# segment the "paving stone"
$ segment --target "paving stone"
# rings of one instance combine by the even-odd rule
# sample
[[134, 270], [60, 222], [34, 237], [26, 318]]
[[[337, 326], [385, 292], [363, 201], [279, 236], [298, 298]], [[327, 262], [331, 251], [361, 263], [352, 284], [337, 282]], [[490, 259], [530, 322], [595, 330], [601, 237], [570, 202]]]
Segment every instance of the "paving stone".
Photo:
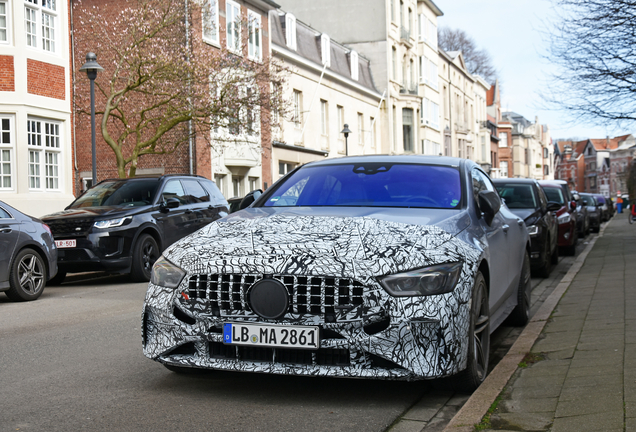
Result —
[[499, 404], [499, 409], [503, 412], [532, 413], [555, 412], [557, 407], [558, 398], [525, 399], [510, 399], [504, 400]]
[[562, 319], [555, 321], [550, 322], [546, 324], [543, 330], [544, 333], [563, 332], [572, 332], [574, 331], [579, 332], [583, 329], [585, 321], [582, 319], [576, 318], [571, 319]]
[[580, 401], [584, 399], [592, 399], [600, 403], [610, 406], [616, 403], [620, 403], [622, 407], [623, 393], [622, 386], [618, 387], [605, 385], [603, 386], [598, 386], [592, 387], [588, 386], [568, 387], [561, 388], [560, 401]]
[[[607, 373], [607, 369], [606, 365], [593, 365], [595, 366], [575, 367], [570, 367], [567, 373], [567, 378], [588, 377], [592, 377], [599, 376], [604, 377]], [[615, 373], [623, 373], [618, 367], [615, 371]]]
[[513, 387], [510, 398], [519, 400], [527, 398], [529, 399], [546, 398], [550, 398], [559, 397], [562, 389], [560, 385], [554, 385], [556, 386], [544, 387], [529, 387], [519, 388]]
[[553, 421], [553, 416], [543, 413], [502, 413], [491, 416], [491, 426], [497, 430], [503, 429], [527, 431], [547, 431]]
[[556, 386], [561, 387], [565, 379], [565, 375], [553, 375], [551, 376], [538, 377], [536, 376], [522, 376], [517, 379], [514, 384], [515, 388], [535, 387], [539, 387]]
[[579, 376], [573, 377], [568, 374], [568, 375], [563, 384], [563, 388], [578, 387], [605, 386], [614, 386], [619, 388], [623, 386], [623, 375], [621, 370], [608, 370], [606, 374], [595, 375]]
[[609, 410], [620, 410], [623, 401], [618, 398], [610, 401], [601, 400], [595, 397], [593, 398], [581, 398], [574, 400], [559, 400], [555, 416], [558, 417], [566, 417], [575, 416], [598, 413], [603, 413]]
[[398, 423], [389, 429], [390, 432], [421, 432], [426, 425], [426, 424], [418, 421], [404, 420], [400, 420]]
[[463, 406], [465, 403], [470, 397], [470, 395], [460, 394], [454, 394], [446, 403], [446, 405], [459, 406]]
[[625, 420], [625, 432], [636, 432], [636, 418], [632, 417], [627, 417]]
[[558, 360], [569, 360], [573, 359], [575, 351], [575, 347], [548, 352], [544, 352], [537, 349], [536, 344], [531, 351], [534, 353], [545, 353], [548, 359], [553, 361]]
[[404, 419], [413, 420], [424, 421], [428, 422], [447, 404], [450, 398], [450, 394], [446, 395], [442, 395], [438, 397], [427, 397], [423, 398], [403, 416]]
[[550, 432], [623, 432], [623, 413], [621, 409], [620, 411], [615, 411], [568, 417], [555, 418]]
[[545, 362], [543, 361], [530, 365], [526, 368], [521, 368], [519, 376], [522, 378], [539, 378], [548, 377], [561, 376], [565, 377], [568, 372], [569, 368], [569, 363], [565, 364], [561, 364], [557, 365], [548, 363], [548, 366], [543, 367], [539, 365]]

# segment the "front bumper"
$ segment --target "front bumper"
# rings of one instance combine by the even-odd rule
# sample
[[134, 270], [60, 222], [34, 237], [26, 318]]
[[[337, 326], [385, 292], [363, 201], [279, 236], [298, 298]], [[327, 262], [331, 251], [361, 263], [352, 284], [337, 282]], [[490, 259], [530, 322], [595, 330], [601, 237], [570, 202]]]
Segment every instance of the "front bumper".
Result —
[[[466, 368], [469, 313], [473, 276], [464, 277], [452, 293], [437, 296], [410, 298], [395, 298], [390, 296], [379, 286], [366, 285], [361, 304], [351, 309], [344, 308], [331, 313], [288, 313], [279, 321], [266, 321], [250, 311], [219, 311], [206, 308], [202, 299], [185, 299], [188, 282], [183, 282], [177, 290], [169, 289], [150, 284], [142, 316], [142, 334], [144, 355], [164, 364], [187, 367], [293, 375], [371, 378], [405, 380], [436, 378], [454, 374]], [[284, 325], [317, 325], [320, 329], [321, 340], [319, 350], [310, 350], [224, 345], [222, 327], [224, 322], [242, 322]]]
[[125, 272], [129, 271], [131, 263], [132, 234], [126, 231], [118, 232], [103, 231], [80, 236], [56, 235], [56, 240], [76, 239], [76, 248], [58, 248], [58, 270], [67, 272], [102, 271]]

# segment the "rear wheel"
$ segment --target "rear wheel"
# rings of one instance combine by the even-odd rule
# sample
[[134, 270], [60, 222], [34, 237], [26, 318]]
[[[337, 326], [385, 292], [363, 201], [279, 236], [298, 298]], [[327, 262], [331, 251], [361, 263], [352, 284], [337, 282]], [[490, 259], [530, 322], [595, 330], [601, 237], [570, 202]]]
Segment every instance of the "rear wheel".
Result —
[[10, 287], [6, 294], [9, 299], [13, 301], [29, 301], [37, 299], [42, 293], [46, 283], [47, 275], [46, 268], [42, 259], [38, 253], [31, 249], [27, 248], [20, 251], [15, 257], [10, 270], [10, 280], [9, 278]]
[[152, 267], [160, 255], [158, 246], [154, 238], [148, 234], [142, 234], [138, 239], [133, 249], [132, 266], [131, 277], [133, 281], [142, 282], [150, 281]]
[[510, 324], [514, 326], [523, 326], [527, 324], [530, 316], [531, 296], [531, 285], [530, 262], [529, 256], [526, 251], [525, 254], [519, 281], [517, 297], [517, 305], [510, 315], [509, 320]]
[[[551, 270], [552, 264], [555, 258], [553, 254], [554, 252], [551, 253], [550, 244], [550, 238], [548, 237], [544, 246], [543, 257], [543, 266], [539, 267], [538, 272], [539, 276], [545, 278], [549, 277]], [[558, 262], [558, 254], [556, 258]]]

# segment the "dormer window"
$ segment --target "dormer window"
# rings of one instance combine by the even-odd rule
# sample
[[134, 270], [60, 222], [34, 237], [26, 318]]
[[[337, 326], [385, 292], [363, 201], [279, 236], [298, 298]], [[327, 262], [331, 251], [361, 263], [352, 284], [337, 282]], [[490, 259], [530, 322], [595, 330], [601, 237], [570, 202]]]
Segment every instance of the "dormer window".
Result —
[[349, 55], [350, 56], [351, 78], [356, 81], [357, 81], [359, 76], [358, 71], [358, 54], [357, 52], [352, 50]]
[[328, 66], [326, 67], [330, 67], [330, 39], [328, 35], [322, 33], [321, 38], [321, 48], [322, 64]]
[[285, 17], [285, 27], [286, 43], [287, 47], [293, 50], [297, 50], [296, 31], [296, 17], [290, 13], [287, 13]]

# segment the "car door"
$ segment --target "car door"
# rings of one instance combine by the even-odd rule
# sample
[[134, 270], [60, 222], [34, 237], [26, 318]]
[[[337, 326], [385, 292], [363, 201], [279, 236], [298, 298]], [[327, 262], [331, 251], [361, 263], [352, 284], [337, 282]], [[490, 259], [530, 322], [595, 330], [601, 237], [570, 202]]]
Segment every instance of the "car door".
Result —
[[[495, 214], [491, 225], [487, 224], [483, 217], [478, 220], [486, 238], [490, 257], [489, 261], [490, 267], [490, 308], [491, 312], [497, 310], [510, 294], [509, 292], [511, 272], [509, 268], [509, 245], [508, 232], [510, 228], [509, 222], [505, 219], [500, 211]], [[473, 192], [476, 201], [478, 204], [478, 195], [481, 190], [493, 190], [496, 194], [496, 190], [487, 175], [477, 168], [473, 168], [471, 174], [472, 178]]]
[[9, 286], [10, 264], [15, 251], [16, 246], [20, 236], [20, 222], [13, 217], [9, 211], [0, 205], [0, 288], [5, 288]]
[[195, 231], [204, 226], [217, 219], [218, 210], [211, 205], [211, 200], [208, 193], [196, 179], [183, 179], [182, 181], [188, 200], [191, 212], [192, 210], [195, 216], [192, 228]]
[[194, 231], [193, 226], [196, 220], [195, 215], [191, 208], [188, 198], [181, 182], [179, 179], [169, 179], [163, 186], [160, 197], [160, 202], [166, 203], [171, 199], [175, 199], [179, 202], [179, 206], [175, 208], [169, 208], [162, 206], [160, 210], [154, 215], [162, 232], [164, 241], [163, 248], [165, 248], [186, 235]]
[[550, 234], [550, 244], [549, 251], [552, 252], [556, 247], [558, 239], [558, 227], [557, 223], [556, 212], [548, 211], [548, 200], [543, 190], [537, 182], [534, 187], [539, 199], [542, 216], [542, 224], [544, 228]]

